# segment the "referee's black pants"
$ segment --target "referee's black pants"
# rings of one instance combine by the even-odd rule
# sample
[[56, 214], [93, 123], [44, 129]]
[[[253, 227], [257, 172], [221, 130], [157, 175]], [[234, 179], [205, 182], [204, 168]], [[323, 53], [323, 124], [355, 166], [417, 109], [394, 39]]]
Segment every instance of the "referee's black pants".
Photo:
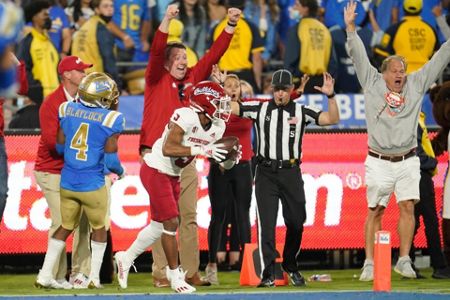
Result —
[[253, 184], [253, 177], [251, 171], [251, 165], [250, 161], [242, 161], [229, 170], [222, 171], [217, 163], [211, 163], [208, 178], [208, 189], [211, 205], [211, 220], [208, 230], [209, 262], [213, 263], [215, 262], [223, 231], [222, 229], [226, 218], [227, 208], [232, 202], [234, 205], [234, 215], [236, 223], [231, 225], [237, 227], [238, 231], [238, 237], [242, 252], [246, 243], [250, 243], [251, 239], [251, 230], [249, 212], [250, 208]]
[[[431, 265], [435, 270], [447, 267], [446, 266], [446, 262], [441, 248], [441, 244], [439, 228], [439, 223], [436, 210], [435, 193], [434, 183], [431, 174], [426, 171], [421, 171], [420, 188], [420, 201], [415, 206], [415, 218], [416, 222], [414, 235], [416, 234], [420, 224], [420, 216], [422, 216], [425, 229], [425, 233], [427, 241], [427, 247], [430, 255]], [[413, 240], [410, 252], [410, 258], [414, 261], [415, 257], [415, 253], [414, 240]]]
[[257, 204], [258, 222], [258, 239], [260, 254], [262, 251], [263, 263], [262, 267], [263, 273], [263, 278], [272, 277], [275, 275], [275, 265], [276, 253], [275, 242], [276, 224], [279, 202], [281, 199], [284, 220], [286, 227], [285, 243], [283, 253], [283, 261], [282, 265], [285, 271], [292, 272], [298, 271], [296, 260], [296, 256], [300, 249], [303, 230], [303, 225], [306, 219], [306, 215], [304, 185], [299, 167], [295, 166], [288, 168], [274, 168], [258, 164], [256, 169], [255, 186], [255, 191]]

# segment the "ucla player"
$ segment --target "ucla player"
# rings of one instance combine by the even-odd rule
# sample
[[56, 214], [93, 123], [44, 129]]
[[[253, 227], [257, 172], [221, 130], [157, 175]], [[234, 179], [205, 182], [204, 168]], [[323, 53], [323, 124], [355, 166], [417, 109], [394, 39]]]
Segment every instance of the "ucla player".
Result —
[[[179, 177], [183, 167], [187, 166], [198, 154], [204, 155], [217, 161], [222, 161], [227, 153], [222, 144], [214, 144], [215, 141], [221, 138], [225, 130], [225, 123], [230, 115], [230, 98], [226, 96], [222, 87], [216, 83], [204, 81], [197, 84], [190, 93], [190, 107], [184, 107], [175, 110], [162, 136], [154, 143], [152, 152], [145, 154], [140, 173], [140, 178], [150, 197], [151, 223], [141, 230], [132, 245], [126, 251], [116, 252], [115, 259], [117, 266], [118, 280], [121, 288], [126, 288], [129, 270], [134, 260], [157, 240], [161, 237], [163, 247], [168, 263], [166, 274], [173, 290], [178, 293], [191, 293], [197, 290], [185, 281], [185, 274], [178, 265], [178, 250], [176, 236], [179, 215], [178, 204], [180, 189]], [[235, 161], [228, 160], [220, 164], [229, 169], [234, 165]]]
[[118, 158], [117, 151], [117, 140], [124, 126], [124, 119], [121, 113], [109, 110], [110, 106], [117, 103], [119, 94], [116, 83], [109, 77], [103, 73], [94, 72], [86, 76], [79, 85], [79, 103], [71, 102], [65, 102], [59, 107], [60, 128], [58, 132], [56, 148], [59, 154], [64, 155], [64, 166], [61, 172], [61, 208], [62, 224], [49, 241], [48, 247], [43, 266], [39, 273], [35, 286], [46, 288], [59, 288], [57, 283], [52, 276], [52, 268], [61, 254], [67, 238], [78, 224], [80, 217], [81, 209], [85, 212], [92, 229], [91, 244], [92, 254], [88, 288], [101, 288], [99, 277], [99, 273], [106, 245], [105, 219], [108, 209], [108, 195], [105, 185], [104, 166], [121, 177], [124, 177], [124, 170]]

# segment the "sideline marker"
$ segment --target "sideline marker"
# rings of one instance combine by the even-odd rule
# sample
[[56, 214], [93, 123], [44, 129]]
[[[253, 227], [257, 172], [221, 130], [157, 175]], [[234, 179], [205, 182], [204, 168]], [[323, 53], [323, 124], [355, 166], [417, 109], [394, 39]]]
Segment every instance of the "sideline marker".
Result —
[[391, 291], [391, 239], [389, 231], [377, 231], [375, 234], [374, 257], [374, 273], [373, 290], [376, 291], [385, 291], [383, 292]]
[[[247, 243], [245, 246], [242, 262], [242, 265], [240, 275], [240, 286], [256, 286], [260, 283], [261, 279], [260, 275], [261, 273], [261, 267], [259, 251], [257, 244]], [[275, 285], [278, 286], [288, 285], [289, 283], [288, 277], [286, 273], [281, 270], [281, 266], [282, 258], [280, 254], [283, 250], [283, 244], [276, 244], [276, 250], [279, 256], [275, 259]]]

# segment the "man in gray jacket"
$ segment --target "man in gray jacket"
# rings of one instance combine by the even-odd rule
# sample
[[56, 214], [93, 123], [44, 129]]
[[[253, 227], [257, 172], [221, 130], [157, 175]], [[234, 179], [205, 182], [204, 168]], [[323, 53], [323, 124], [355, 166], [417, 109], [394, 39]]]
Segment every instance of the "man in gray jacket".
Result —
[[419, 201], [420, 162], [415, 152], [417, 145], [417, 132], [418, 120], [423, 97], [425, 93], [450, 61], [450, 41], [445, 42], [428, 63], [416, 72], [406, 75], [406, 62], [402, 56], [390, 56], [383, 61], [380, 74], [370, 63], [363, 44], [355, 30], [356, 5], [355, 1], [350, 1], [344, 10], [344, 17], [346, 25], [348, 49], [354, 65], [358, 79], [364, 91], [369, 152], [365, 162], [367, 191], [368, 211], [365, 227], [365, 250], [366, 258], [360, 278], [361, 281], [373, 281], [373, 263], [374, 235], [376, 231], [381, 230], [381, 220], [388, 203], [391, 193], [395, 193], [400, 213], [398, 225], [398, 232], [400, 240], [400, 256], [394, 270], [405, 277], [416, 278], [416, 274], [412, 268], [409, 253], [414, 231], [414, 204]]

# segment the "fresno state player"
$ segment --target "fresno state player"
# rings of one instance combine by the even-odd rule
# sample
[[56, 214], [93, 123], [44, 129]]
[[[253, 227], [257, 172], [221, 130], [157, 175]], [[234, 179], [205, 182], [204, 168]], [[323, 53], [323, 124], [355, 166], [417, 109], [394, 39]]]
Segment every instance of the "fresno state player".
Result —
[[[163, 247], [168, 263], [166, 274], [173, 290], [178, 293], [190, 293], [196, 290], [185, 281], [185, 274], [178, 265], [178, 250], [176, 236], [179, 212], [177, 203], [179, 198], [180, 186], [179, 178], [182, 168], [189, 164], [196, 155], [201, 154], [218, 161], [224, 160], [228, 150], [222, 149], [223, 144], [214, 144], [215, 141], [221, 138], [225, 130], [225, 123], [231, 114], [230, 100], [221, 86], [214, 82], [204, 81], [194, 86], [190, 94], [190, 107], [186, 107], [175, 110], [163, 134], [153, 145], [153, 151], [144, 156], [145, 163], [141, 166], [140, 178], [150, 197], [151, 219], [150, 224], [140, 231], [135, 241], [127, 250], [116, 253], [115, 260], [117, 267], [118, 282], [122, 288], [126, 288], [129, 270], [135, 259], [157, 240], [161, 237]], [[220, 163], [226, 168], [230, 168], [236, 163], [230, 160]]]

